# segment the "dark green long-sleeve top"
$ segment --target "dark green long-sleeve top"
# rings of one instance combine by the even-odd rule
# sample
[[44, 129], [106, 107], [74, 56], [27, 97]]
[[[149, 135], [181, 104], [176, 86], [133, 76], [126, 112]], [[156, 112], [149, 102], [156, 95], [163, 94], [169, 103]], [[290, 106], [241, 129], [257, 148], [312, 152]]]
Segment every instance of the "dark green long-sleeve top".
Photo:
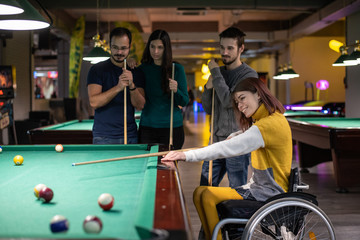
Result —
[[[140, 69], [144, 72], [146, 80], [145, 93], [146, 102], [141, 115], [140, 125], [155, 128], [170, 128], [170, 123], [171, 99], [170, 94], [164, 93], [161, 87], [161, 67], [152, 63], [150, 64], [144, 63], [140, 65]], [[188, 104], [189, 100], [187, 89], [186, 75], [183, 66], [176, 63], [175, 66], [175, 79], [178, 83], [178, 89], [176, 93], [174, 93], [174, 105], [173, 128], [183, 126], [183, 121], [181, 109], [177, 106], [185, 106]]]

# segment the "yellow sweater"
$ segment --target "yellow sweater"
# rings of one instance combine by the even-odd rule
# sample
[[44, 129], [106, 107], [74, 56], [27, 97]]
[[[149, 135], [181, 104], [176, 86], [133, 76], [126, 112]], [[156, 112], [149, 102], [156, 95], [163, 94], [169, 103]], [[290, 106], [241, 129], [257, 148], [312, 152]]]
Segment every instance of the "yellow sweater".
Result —
[[261, 133], [265, 147], [252, 152], [251, 157], [251, 161], [254, 172], [253, 179], [256, 183], [263, 186], [252, 186], [251, 192], [256, 197], [259, 193], [258, 191], [268, 191], [268, 197], [272, 196], [271, 186], [269, 181], [273, 180], [282, 188], [284, 192], [288, 192], [288, 179], [291, 170], [292, 156], [292, 143], [291, 130], [287, 120], [281, 113], [277, 112], [270, 115], [263, 104], [262, 104], [252, 117], [255, 122], [254, 125], [258, 127]]
[[231, 139], [222, 141], [201, 149], [185, 152], [187, 162], [206, 160], [205, 161], [242, 155], [251, 152], [251, 163], [253, 170], [253, 175], [248, 184], [237, 188], [248, 189], [255, 198], [259, 201], [264, 201], [273, 196], [288, 191], [288, 178], [290, 174], [292, 159], [292, 140], [290, 127], [286, 119], [281, 113], [277, 112], [270, 115], [263, 104], [262, 104], [252, 117], [255, 122], [249, 129], [242, 133], [241, 131], [233, 134]]

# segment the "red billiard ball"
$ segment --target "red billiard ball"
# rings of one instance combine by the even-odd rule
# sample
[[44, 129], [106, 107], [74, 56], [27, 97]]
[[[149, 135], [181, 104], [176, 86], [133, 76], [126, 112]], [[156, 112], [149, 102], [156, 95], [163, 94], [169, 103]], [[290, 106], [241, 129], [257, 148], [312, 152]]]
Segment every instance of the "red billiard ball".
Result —
[[85, 219], [83, 223], [83, 228], [86, 233], [94, 233], [96, 234], [101, 232], [102, 228], [102, 221], [96, 216], [88, 215]]
[[111, 194], [107, 193], [104, 193], [100, 195], [98, 199], [98, 203], [101, 208], [106, 211], [111, 209], [113, 207], [114, 203], [114, 198]]
[[46, 187], [44, 187], [44, 188], [40, 190], [39, 195], [39, 199], [46, 203], [51, 201], [53, 197], [53, 192], [50, 188]]

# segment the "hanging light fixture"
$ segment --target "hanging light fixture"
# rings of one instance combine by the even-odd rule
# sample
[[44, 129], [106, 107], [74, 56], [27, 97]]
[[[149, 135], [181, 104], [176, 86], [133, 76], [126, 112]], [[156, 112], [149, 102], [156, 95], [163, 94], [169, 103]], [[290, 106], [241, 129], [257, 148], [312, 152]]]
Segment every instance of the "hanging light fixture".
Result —
[[288, 80], [292, 78], [299, 77], [299, 74], [298, 74], [293, 70], [292, 65], [290, 62], [287, 66], [286, 63], [283, 68], [281, 64], [278, 70], [278, 72], [273, 78], [273, 79], [280, 80]]
[[39, 13], [37, 9], [32, 6], [27, 0], [17, 0], [18, 5], [24, 10], [22, 13], [13, 15], [4, 15], [0, 16], [0, 29], [7, 30], [33, 30], [45, 28], [49, 27], [52, 23], [52, 19], [46, 10], [37, 0], [36, 1], [42, 9], [47, 15], [50, 20], [49, 24], [46, 19]]
[[281, 76], [283, 72], [283, 68], [281, 64], [278, 68], [278, 69], [277, 73], [273, 76], [273, 79], [277, 79], [277, 80], [281, 79]]
[[349, 55], [348, 59], [344, 60], [344, 63], [351, 66], [355, 65], [360, 64], [360, 45], [359, 40], [356, 40], [354, 46], [354, 51]]
[[99, 0], [97, 0], [97, 34], [93, 37], [94, 43], [94, 47], [87, 56], [83, 57], [83, 60], [92, 62], [91, 63], [91, 64], [95, 64], [99, 62], [104, 61], [110, 58], [111, 54], [107, 51], [105, 51], [109, 48], [106, 46], [106, 42], [100, 39], [99, 30]]
[[292, 65], [293, 64], [289, 63], [286, 71], [282, 74], [284, 78], [290, 79], [291, 78], [299, 77], [299, 74], [298, 74], [293, 70]]
[[83, 60], [88, 61], [89, 61], [93, 64], [95, 64], [99, 62], [104, 61], [110, 58], [110, 56], [111, 56], [109, 52], [105, 51], [102, 45], [103, 45], [103, 41], [100, 40], [100, 35], [98, 34], [93, 37], [94, 43], [95, 41], [94, 47], [86, 57], [83, 57]]
[[283, 69], [282, 67], [282, 71], [281, 74], [275, 79], [280, 80], [289, 80], [289, 78], [287, 74], [288, 72], [288, 68], [286, 64], [285, 63]]
[[347, 52], [347, 47], [343, 46], [341, 46], [340, 48], [341, 56], [331, 65], [334, 66], [347, 66], [344, 61], [347, 60], [349, 56]]
[[[357, 41], [356, 39], [355, 44], [346, 46], [344, 45], [339, 48], [341, 53], [341, 56], [331, 65], [334, 66], [354, 66], [360, 64], [360, 44], [358, 39]], [[348, 55], [347, 49], [348, 51], [349, 47], [354, 47], [354, 50], [352, 54], [350, 55]]]
[[0, 0], [0, 15], [6, 15], [19, 14], [25, 11], [24, 10], [21, 6], [20, 6], [16, 0]]

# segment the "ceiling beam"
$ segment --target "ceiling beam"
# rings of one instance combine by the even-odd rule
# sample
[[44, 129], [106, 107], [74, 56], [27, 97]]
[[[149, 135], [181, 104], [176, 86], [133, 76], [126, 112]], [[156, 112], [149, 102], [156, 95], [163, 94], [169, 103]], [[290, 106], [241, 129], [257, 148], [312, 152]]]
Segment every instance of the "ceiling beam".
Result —
[[305, 36], [309, 35], [327, 26], [344, 17], [346, 17], [360, 10], [360, 0], [336, 0], [318, 11], [307, 18], [295, 26], [290, 30], [290, 39], [296, 39]]
[[152, 31], [152, 23], [147, 9], [143, 8], [135, 8], [134, 10], [138, 18], [140, 24], [142, 28], [144, 33], [151, 33]]

